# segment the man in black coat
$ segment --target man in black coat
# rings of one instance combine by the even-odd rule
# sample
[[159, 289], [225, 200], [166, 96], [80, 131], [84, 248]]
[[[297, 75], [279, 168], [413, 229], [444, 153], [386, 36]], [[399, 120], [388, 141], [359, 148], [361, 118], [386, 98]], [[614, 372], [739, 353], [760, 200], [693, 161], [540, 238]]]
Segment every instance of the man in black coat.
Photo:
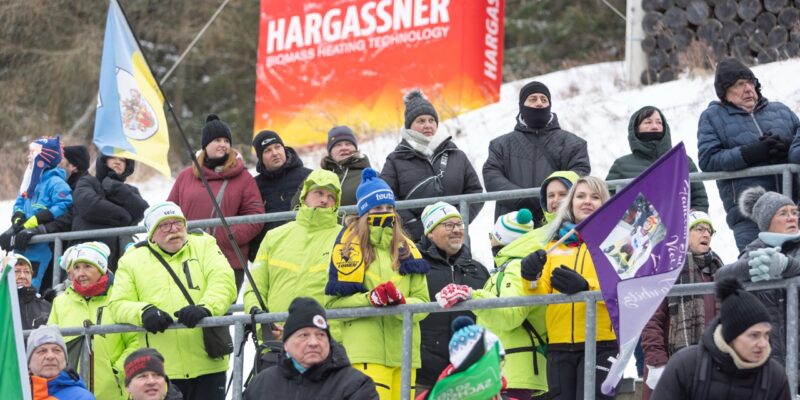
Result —
[[[135, 166], [134, 160], [124, 158], [101, 155], [97, 159], [95, 165], [95, 176], [87, 175], [80, 178], [73, 193], [73, 212], [72, 231], [103, 229], [137, 225], [142, 219], [145, 211], [149, 205], [142, 197], [138, 189], [124, 181], [134, 172]], [[108, 267], [112, 272], [116, 272], [117, 261], [123, 254], [127, 244], [133, 242], [132, 236], [123, 236], [81, 239], [70, 243], [70, 245], [91, 241], [100, 241], [108, 245], [110, 252], [108, 259]]]
[[[556, 114], [551, 112], [551, 98], [549, 89], [542, 83], [534, 81], [527, 84], [521, 89], [519, 99], [519, 113], [514, 131], [496, 138], [490, 142], [488, 158], [483, 167], [484, 183], [488, 192], [538, 187], [553, 171], [573, 171], [580, 176], [587, 176], [591, 171], [586, 141], [573, 133], [561, 129]], [[531, 197], [522, 199], [498, 201], [495, 208], [494, 221], [501, 215], [524, 208], [531, 210], [534, 216], [534, 223], [537, 228], [545, 224], [544, 215], [537, 198]]]
[[374, 382], [368, 377], [351, 366], [343, 346], [331, 339], [325, 310], [312, 298], [297, 297], [289, 307], [289, 316], [284, 326], [284, 350], [280, 353], [278, 364], [259, 373], [247, 387], [243, 398], [247, 400], [268, 399], [298, 399], [355, 400], [379, 400]]
[[[480, 263], [472, 259], [470, 250], [464, 243], [464, 225], [458, 210], [452, 205], [442, 202], [438, 202], [425, 208], [422, 214], [425, 236], [417, 243], [417, 247], [431, 268], [427, 274], [427, 283], [431, 300], [446, 286], [453, 287], [453, 294], [482, 288], [489, 277], [487, 269]], [[448, 344], [450, 339], [452, 320], [465, 314], [474, 320], [475, 316], [469, 310], [461, 312], [437, 313], [430, 314], [420, 322], [421, 334], [421, 345], [422, 367], [417, 372], [416, 386], [418, 394], [434, 385], [441, 373], [450, 363]]]
[[18, 292], [21, 322], [23, 330], [35, 329], [42, 325], [46, 324], [48, 319], [51, 308], [51, 304], [40, 297], [36, 290], [32, 285], [33, 268], [29, 260], [21, 255], [16, 255], [16, 261], [14, 265], [15, 278]]

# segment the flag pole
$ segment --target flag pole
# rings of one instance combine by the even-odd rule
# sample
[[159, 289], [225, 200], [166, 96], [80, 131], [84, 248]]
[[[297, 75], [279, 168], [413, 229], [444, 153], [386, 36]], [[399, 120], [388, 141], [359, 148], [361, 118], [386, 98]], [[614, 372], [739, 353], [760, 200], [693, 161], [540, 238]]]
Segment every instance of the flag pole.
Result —
[[[225, 233], [232, 246], [236, 256], [255, 295], [262, 310], [268, 311], [264, 300], [253, 279], [246, 262], [219, 205], [196, 157], [193, 149], [174, 111], [173, 107], [161, 85], [152, 70], [146, 56], [142, 50], [142, 55], [155, 83], [164, 99], [164, 101], [176, 125], [194, 166], [199, 171], [198, 175], [202, 182], [210, 199], [214, 209], [219, 218]], [[119, 0], [110, 0], [118, 5], [133, 37], [141, 51], [142, 47], [136, 34], [131, 25], [127, 15]]]

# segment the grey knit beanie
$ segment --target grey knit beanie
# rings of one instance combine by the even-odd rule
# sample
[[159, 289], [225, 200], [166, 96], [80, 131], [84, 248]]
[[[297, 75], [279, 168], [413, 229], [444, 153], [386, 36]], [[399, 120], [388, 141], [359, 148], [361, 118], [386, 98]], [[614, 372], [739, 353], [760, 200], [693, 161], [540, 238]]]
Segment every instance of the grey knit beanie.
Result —
[[795, 205], [793, 200], [779, 193], [770, 191], [768, 192], [763, 188], [759, 186], [755, 186], [747, 189], [742, 192], [739, 198], [739, 209], [743, 216], [747, 217], [754, 221], [758, 226], [760, 231], [764, 232], [768, 231], [772, 219], [779, 209], [787, 205]]
[[432, 104], [427, 100], [419, 89], [414, 89], [406, 94], [404, 97], [405, 111], [404, 115], [405, 119], [405, 128], [410, 129], [411, 125], [415, 119], [421, 115], [432, 115], [438, 126], [439, 120], [438, 115]]
[[66, 358], [68, 353], [65, 342], [57, 326], [53, 325], [43, 325], [32, 331], [28, 338], [26, 351], [27, 359], [29, 362], [35, 349], [45, 344], [56, 344], [61, 347]]

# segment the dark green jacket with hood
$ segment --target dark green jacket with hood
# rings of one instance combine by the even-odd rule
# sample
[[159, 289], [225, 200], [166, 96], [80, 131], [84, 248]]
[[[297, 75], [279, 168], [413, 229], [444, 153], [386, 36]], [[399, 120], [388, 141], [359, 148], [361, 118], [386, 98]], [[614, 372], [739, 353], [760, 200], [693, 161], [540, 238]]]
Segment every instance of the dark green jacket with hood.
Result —
[[[661, 140], [645, 142], [640, 140], [635, 134], [635, 122], [646, 106], [637, 111], [631, 116], [628, 127], [628, 140], [632, 153], [616, 159], [611, 167], [605, 181], [620, 179], [635, 178], [660, 157], [672, 148], [670, 129], [664, 114], [658, 109], [664, 128], [664, 135]], [[691, 208], [705, 212], [708, 212], [708, 198], [702, 182], [691, 183], [690, 202]], [[689, 172], [695, 172], [699, 171], [693, 160], [689, 157]]]

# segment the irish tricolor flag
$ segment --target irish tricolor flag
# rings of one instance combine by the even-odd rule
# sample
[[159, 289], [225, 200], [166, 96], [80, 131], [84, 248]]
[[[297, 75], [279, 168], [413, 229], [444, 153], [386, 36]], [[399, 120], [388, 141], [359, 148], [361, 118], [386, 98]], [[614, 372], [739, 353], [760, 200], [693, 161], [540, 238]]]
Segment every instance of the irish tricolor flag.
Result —
[[32, 399], [27, 370], [26, 354], [20, 315], [13, 267], [14, 257], [3, 256], [0, 266], [2, 273], [0, 277], [0, 323], [0, 386], [3, 398], [28, 400]]

